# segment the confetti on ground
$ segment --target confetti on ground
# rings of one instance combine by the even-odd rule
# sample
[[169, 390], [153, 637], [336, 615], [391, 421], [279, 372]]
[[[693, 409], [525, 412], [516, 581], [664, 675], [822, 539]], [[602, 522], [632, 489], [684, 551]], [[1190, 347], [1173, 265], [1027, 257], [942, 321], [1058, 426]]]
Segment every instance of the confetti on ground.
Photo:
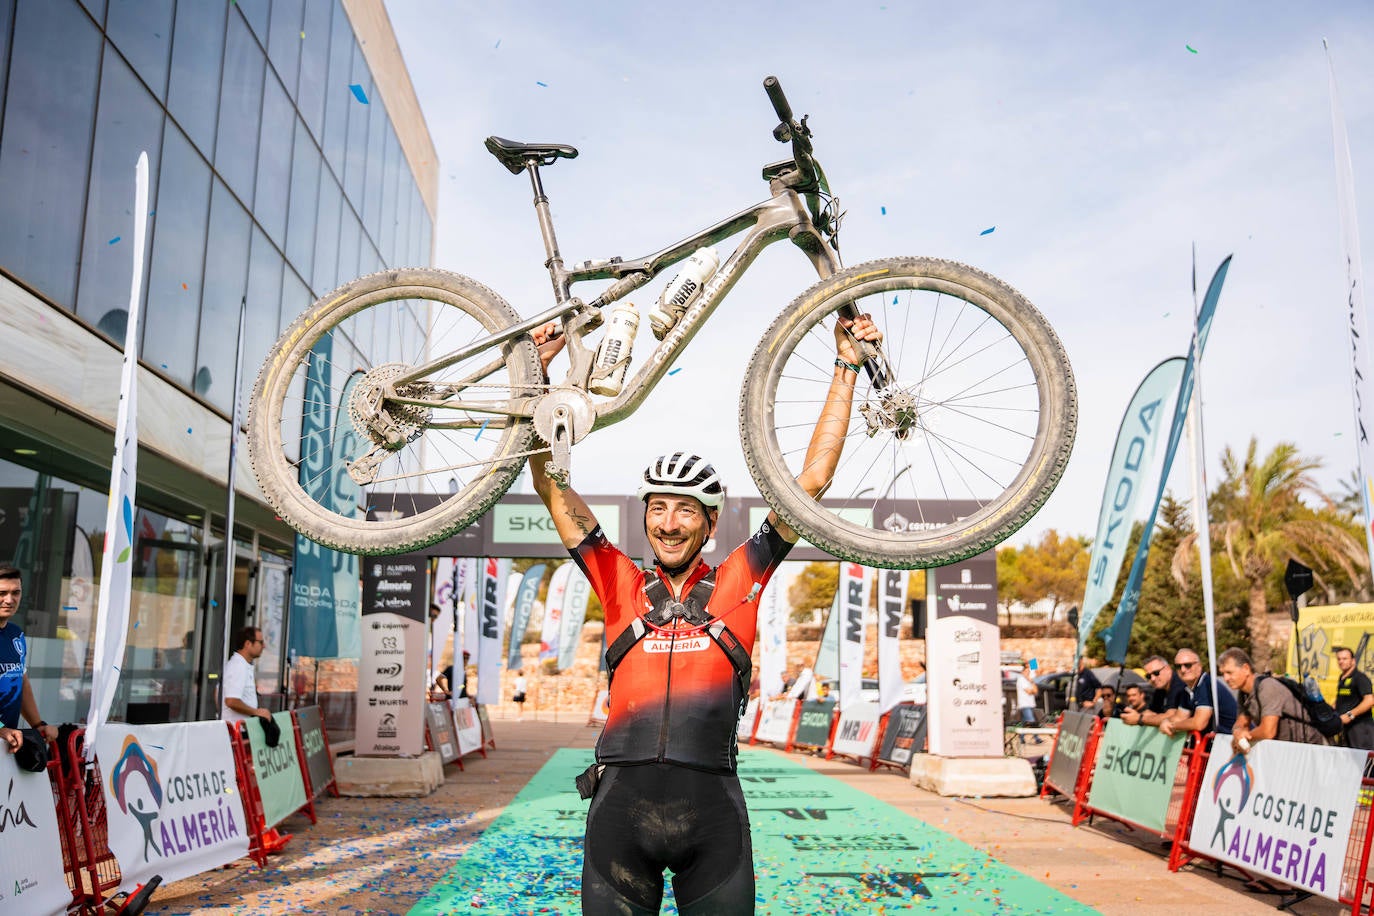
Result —
[[113, 245], [121, 241], [122, 236], [116, 236], [109, 240], [108, 244]]
[[1190, 45], [1185, 45], [1185, 48], [1190, 52], [1194, 54], [1198, 54], [1198, 51]]
[[980, 232], [980, 236], [985, 236], [990, 234], [994, 232], [996, 227], [992, 226]]
[[361, 85], [359, 84], [351, 84], [349, 87], [356, 99], [363, 104], [369, 104], [368, 99]]

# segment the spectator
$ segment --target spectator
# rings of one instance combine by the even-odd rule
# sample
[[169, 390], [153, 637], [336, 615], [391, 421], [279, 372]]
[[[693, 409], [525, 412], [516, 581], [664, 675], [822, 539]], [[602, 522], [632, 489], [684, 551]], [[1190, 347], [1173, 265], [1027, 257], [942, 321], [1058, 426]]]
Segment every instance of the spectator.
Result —
[[1232, 734], [1232, 746], [1235, 752], [1246, 753], [1259, 741], [1269, 739], [1323, 745], [1329, 742], [1311, 724], [1301, 703], [1287, 687], [1272, 677], [1256, 677], [1250, 657], [1241, 649], [1233, 647], [1223, 652], [1219, 660], [1219, 672], [1229, 687], [1237, 693], [1238, 715]]
[[[1148, 703], [1143, 685], [1129, 684], [1125, 689], [1125, 702], [1120, 711], [1119, 717], [1128, 724], [1139, 724], [1140, 714], [1148, 710]], [[1132, 715], [1134, 721], [1128, 721], [1127, 715]]]
[[27, 642], [22, 629], [13, 621], [22, 599], [22, 580], [20, 571], [12, 565], [0, 564], [0, 741], [10, 753], [16, 752], [24, 743], [22, 717], [48, 741], [56, 740], [58, 733], [56, 727], [49, 725], [41, 717], [27, 673]]
[[1039, 690], [1022, 669], [1017, 671], [1015, 685], [1018, 709], [1021, 720], [1023, 724], [1032, 726], [1037, 724], [1036, 706], [1036, 696]]
[[[435, 679], [434, 683], [444, 699], [452, 699], [455, 695], [452, 690], [455, 679], [455, 666], [450, 662]], [[465, 649], [462, 653], [463, 668], [462, 669], [463, 677], [456, 698], [468, 698], [467, 677], [467, 668], [471, 653]]]
[[523, 669], [517, 669], [514, 684], [514, 688], [513, 701], [518, 705], [518, 711], [517, 720], [523, 720], [523, 708], [527, 698], [527, 680], [523, 673]]
[[1099, 687], [1096, 693], [1096, 698], [1091, 708], [1092, 712], [1100, 718], [1112, 718], [1119, 717], [1121, 712], [1115, 686], [1107, 684]]
[[1095, 705], [1096, 695], [1101, 685], [1096, 677], [1090, 669], [1098, 664], [1098, 660], [1085, 656], [1080, 659], [1075, 683], [1074, 694], [1075, 700], [1082, 709], [1090, 709]]
[[1180, 679], [1175, 676], [1172, 668], [1162, 656], [1155, 655], [1148, 658], [1144, 664], [1144, 673], [1154, 688], [1154, 692], [1149, 701], [1147, 709], [1129, 716], [1123, 712], [1122, 720], [1132, 725], [1144, 725], [1157, 727], [1188, 701], [1187, 691]]
[[253, 664], [264, 652], [265, 643], [261, 629], [251, 626], [245, 626], [239, 631], [237, 648], [230, 656], [225, 666], [222, 684], [221, 720], [231, 723], [239, 723], [255, 716], [266, 720], [272, 718], [269, 710], [259, 706]]
[[1160, 731], [1167, 735], [1191, 731], [1204, 735], [1214, 730], [1220, 734], [1231, 734], [1237, 714], [1236, 702], [1229, 689], [1223, 688], [1215, 693], [1210, 672], [1204, 671], [1199, 656], [1194, 650], [1185, 648], [1175, 652], [1175, 665], [1187, 696], [1171, 716], [1159, 724]]
[[1374, 715], [1370, 714], [1374, 706], [1374, 692], [1369, 676], [1357, 669], [1354, 654], [1348, 647], [1338, 646], [1333, 650], [1340, 670], [1335, 706], [1344, 727], [1344, 744], [1349, 747], [1369, 750], [1374, 748]]

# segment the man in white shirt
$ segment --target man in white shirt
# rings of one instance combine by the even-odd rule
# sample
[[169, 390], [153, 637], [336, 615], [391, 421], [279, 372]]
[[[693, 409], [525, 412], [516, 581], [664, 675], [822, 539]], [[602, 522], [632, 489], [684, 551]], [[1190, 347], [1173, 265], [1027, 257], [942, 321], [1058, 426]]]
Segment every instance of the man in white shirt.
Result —
[[262, 632], [259, 628], [248, 626], [239, 631], [238, 648], [230, 657], [225, 666], [221, 689], [222, 700], [221, 717], [225, 722], [238, 723], [253, 717], [271, 719], [270, 711], [259, 706], [253, 664], [263, 653], [265, 646]]

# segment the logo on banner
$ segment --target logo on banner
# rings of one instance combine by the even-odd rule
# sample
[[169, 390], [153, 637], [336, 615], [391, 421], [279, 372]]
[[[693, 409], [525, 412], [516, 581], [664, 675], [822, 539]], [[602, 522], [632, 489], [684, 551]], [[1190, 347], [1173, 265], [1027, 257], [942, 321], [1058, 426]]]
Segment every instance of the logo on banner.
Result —
[[7, 795], [4, 803], [0, 805], [0, 833], [4, 833], [8, 827], [17, 827], [21, 825], [26, 825], [31, 828], [37, 829], [26, 809], [25, 803], [21, 800], [17, 808], [11, 808], [10, 804], [13, 797], [14, 783], [13, 777], [9, 784]]
[[[161, 858], [221, 843], [227, 838], [239, 836], [239, 827], [231, 812], [225, 808], [223, 796], [229, 783], [223, 771], [191, 773], [169, 777], [165, 788], [159, 776], [156, 759], [146, 752], [133, 735], [127, 735], [120, 756], [111, 771], [110, 790], [121, 811], [134, 817], [142, 828], [144, 836], [143, 855], [145, 863], [149, 862], [149, 848]], [[216, 806], [160, 821], [164, 801], [187, 803], [202, 799], [208, 804], [209, 798], [216, 798]]]
[[397, 662], [389, 665], [380, 666], [376, 669], [376, 673], [381, 676], [396, 678], [401, 674], [403, 667], [401, 663]]
[[397, 738], [396, 717], [394, 713], [385, 713], [379, 720], [377, 728], [376, 737], [381, 738]]

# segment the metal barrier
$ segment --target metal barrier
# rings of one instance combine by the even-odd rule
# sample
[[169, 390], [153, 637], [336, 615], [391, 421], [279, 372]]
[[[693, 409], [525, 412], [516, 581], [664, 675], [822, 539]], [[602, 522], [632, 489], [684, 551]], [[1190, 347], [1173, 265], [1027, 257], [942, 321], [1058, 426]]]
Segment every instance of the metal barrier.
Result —
[[266, 826], [261, 796], [253, 768], [247, 737], [240, 726], [244, 723], [226, 723], [229, 732], [237, 780], [245, 816], [249, 841], [249, 855], [259, 867], [265, 867], [268, 855], [280, 851], [291, 838], [293, 834], [281, 834], [275, 829]]

